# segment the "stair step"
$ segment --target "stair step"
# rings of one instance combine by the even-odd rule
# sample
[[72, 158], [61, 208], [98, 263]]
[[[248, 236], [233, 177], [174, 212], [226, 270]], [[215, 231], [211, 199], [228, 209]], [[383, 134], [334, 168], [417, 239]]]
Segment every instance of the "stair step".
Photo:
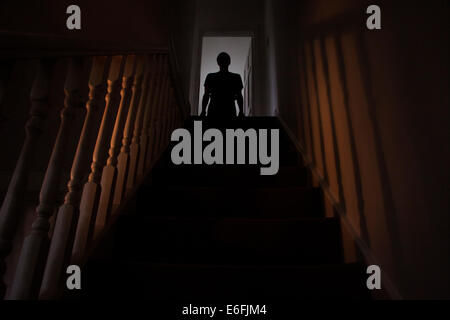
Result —
[[211, 166], [207, 167], [201, 166], [173, 166], [160, 168], [152, 173], [151, 180], [151, 184], [155, 186], [225, 186], [233, 187], [237, 185], [240, 187], [274, 187], [278, 186], [289, 187], [306, 187], [307, 183], [307, 171], [305, 167], [289, 166], [285, 166], [281, 167], [276, 175], [260, 175], [260, 171], [259, 167], [219, 166]]
[[366, 275], [363, 268], [358, 264], [348, 264], [317, 266], [272, 267], [250, 266], [246, 267], [238, 266], [182, 265], [141, 263], [133, 262], [122, 262], [112, 265], [92, 262], [85, 270], [84, 289], [82, 293], [85, 298], [94, 297], [121, 299], [168, 299], [172, 301], [189, 301], [198, 300], [204, 302], [218, 300], [222, 301], [242, 299], [288, 298], [329, 299], [369, 299], [370, 295], [366, 285]]
[[176, 263], [238, 264], [274, 265], [291, 264], [326, 264], [342, 262], [339, 221], [335, 218], [309, 219], [245, 219], [169, 218], [165, 217], [140, 219], [136, 217], [126, 217], [121, 221], [116, 234], [115, 259], [128, 259], [157, 262]]
[[[104, 238], [83, 270], [82, 289], [65, 293], [67, 298], [140, 299], [164, 299], [168, 301], [220, 301], [274, 298], [291, 299], [371, 299], [366, 284], [367, 275], [361, 264], [343, 264], [342, 243], [338, 218], [325, 218], [321, 190], [309, 187], [307, 171], [301, 164], [300, 155], [276, 117], [254, 117], [235, 120], [227, 124], [203, 122], [203, 128], [268, 128], [280, 129], [280, 170], [276, 176], [260, 176], [259, 166], [235, 165], [210, 166], [204, 165], [176, 166], [171, 163], [171, 145], [160, 158], [148, 180], [137, 192], [135, 206], [117, 220], [108, 237]], [[185, 127], [191, 130], [196, 117], [189, 117]]]
[[246, 129], [250, 128], [259, 129], [281, 129], [281, 123], [277, 117], [267, 117], [263, 116], [257, 117], [251, 117], [237, 118], [231, 121], [228, 120], [224, 122], [219, 120], [213, 121], [207, 118], [196, 116], [190, 116], [185, 122], [184, 127], [188, 129], [192, 128], [195, 121], [202, 121], [203, 127], [208, 128], [239, 128]]
[[279, 218], [284, 217], [323, 217], [322, 196], [320, 189], [316, 188], [293, 187], [261, 188], [240, 188], [240, 184], [236, 181], [236, 186], [232, 188], [220, 187], [149, 187], [140, 189], [137, 198], [138, 212], [145, 215], [189, 216], [226, 217], [256, 217], [260, 218], [269, 217]]
[[[294, 146], [283, 146], [283, 144], [280, 140], [279, 159], [279, 167], [286, 166], [295, 166], [302, 165], [301, 159]], [[173, 166], [171, 158], [171, 154], [172, 150], [176, 143], [170, 143], [167, 148], [161, 156], [160, 160], [159, 165], [168, 166]], [[252, 169], [252, 168], [258, 168], [262, 165], [239, 165], [220, 165], [225, 167], [232, 167], [230, 166], [238, 167], [238, 166]], [[202, 164], [203, 168], [208, 168], [210, 165]], [[248, 162], [248, 155], [246, 155], [246, 162]], [[226, 156], [226, 152], [224, 152], [224, 160]], [[200, 166], [198, 165], [192, 165], [190, 166]], [[193, 154], [193, 149], [190, 153]]]

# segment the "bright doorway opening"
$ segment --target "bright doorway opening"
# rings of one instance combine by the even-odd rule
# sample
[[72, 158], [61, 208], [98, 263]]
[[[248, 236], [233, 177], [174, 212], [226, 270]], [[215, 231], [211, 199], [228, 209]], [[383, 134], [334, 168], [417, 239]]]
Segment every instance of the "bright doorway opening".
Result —
[[228, 71], [235, 73], [240, 74], [244, 87], [242, 92], [244, 99], [244, 114], [248, 116], [252, 114], [253, 87], [252, 38], [248, 36], [205, 36], [202, 40], [202, 48], [200, 74], [200, 84], [199, 95], [198, 114], [200, 114], [202, 108], [201, 103], [204, 92], [204, 84], [207, 74], [219, 71], [216, 59], [219, 53], [226, 52], [231, 56], [231, 64]]

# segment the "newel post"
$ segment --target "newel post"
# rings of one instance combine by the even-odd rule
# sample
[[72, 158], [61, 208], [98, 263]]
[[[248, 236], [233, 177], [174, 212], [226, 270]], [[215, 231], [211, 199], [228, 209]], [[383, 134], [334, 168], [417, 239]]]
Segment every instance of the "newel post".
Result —
[[2, 278], [6, 270], [6, 264], [5, 260], [12, 248], [12, 240], [15, 234], [18, 223], [23, 217], [23, 212], [21, 212], [21, 207], [23, 194], [26, 190], [26, 186], [35, 153], [38, 140], [44, 129], [44, 125], [49, 111], [48, 96], [54, 60], [40, 60], [38, 70], [31, 91], [31, 107], [28, 121], [25, 126], [26, 136], [12, 177], [0, 211], [0, 297], [4, 296], [6, 288]]
[[106, 162], [108, 145], [110, 138], [112, 127], [120, 98], [120, 76], [123, 56], [115, 56], [112, 59], [107, 82], [108, 86], [105, 98], [106, 103], [93, 154], [90, 173], [87, 181], [84, 185], [80, 203], [80, 212], [72, 252], [72, 257], [71, 262], [75, 264], [79, 264], [83, 257], [86, 247], [91, 239], [95, 223], [96, 215], [101, 189], [100, 181], [103, 168]]
[[24, 241], [15, 274], [14, 280], [9, 297], [11, 299], [28, 299], [32, 294], [31, 289], [36, 276], [37, 267], [43, 256], [48, 243], [49, 219], [52, 215], [54, 211], [60, 183], [63, 165], [71, 130], [71, 124], [76, 115], [76, 109], [81, 106], [80, 93], [83, 63], [81, 59], [72, 58], [69, 62], [68, 70], [64, 87], [65, 98], [64, 101], [64, 106], [60, 114], [61, 120], [58, 132], [40, 192], [39, 203], [36, 209], [36, 216], [30, 233]]
[[117, 178], [118, 171], [117, 170], [118, 156], [124, 125], [128, 111], [129, 103], [131, 96], [131, 88], [133, 81], [133, 75], [135, 68], [136, 55], [128, 55], [126, 59], [122, 80], [122, 87], [120, 93], [121, 98], [114, 125], [113, 132], [111, 137], [106, 166], [103, 168], [101, 182], [101, 191], [98, 209], [96, 217], [94, 236], [95, 240], [98, 234], [102, 231], [108, 220], [112, 210], [113, 200]]
[[68, 251], [72, 243], [70, 236], [77, 221], [82, 186], [88, 164], [88, 155], [96, 127], [96, 120], [98, 112], [102, 109], [105, 103], [104, 97], [105, 95], [105, 76], [108, 62], [108, 58], [104, 56], [97, 56], [93, 60], [89, 81], [89, 99], [86, 105], [87, 111], [71, 169], [71, 176], [67, 186], [68, 190], [63, 203], [58, 211], [53, 236], [51, 242], [39, 295], [39, 299], [49, 299], [54, 297], [58, 294], [60, 282], [62, 277]]

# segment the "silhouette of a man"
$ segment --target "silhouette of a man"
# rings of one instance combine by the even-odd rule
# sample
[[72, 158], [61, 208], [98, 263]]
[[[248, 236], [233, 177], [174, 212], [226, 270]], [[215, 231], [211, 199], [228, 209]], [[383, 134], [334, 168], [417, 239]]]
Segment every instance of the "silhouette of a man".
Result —
[[223, 120], [236, 118], [236, 114], [235, 101], [237, 101], [239, 112], [238, 116], [243, 117], [243, 100], [242, 91], [243, 87], [242, 80], [239, 74], [229, 72], [228, 69], [231, 62], [230, 56], [227, 53], [223, 52], [217, 56], [217, 62], [220, 68], [219, 72], [208, 74], [204, 83], [205, 91], [202, 101], [202, 111], [201, 116], [205, 116], [207, 107], [208, 107], [208, 118]]

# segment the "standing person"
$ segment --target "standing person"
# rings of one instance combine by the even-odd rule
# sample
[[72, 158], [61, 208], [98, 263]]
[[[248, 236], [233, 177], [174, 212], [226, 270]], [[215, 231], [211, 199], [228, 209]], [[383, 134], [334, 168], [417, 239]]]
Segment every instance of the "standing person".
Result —
[[217, 56], [217, 62], [220, 68], [218, 72], [208, 74], [204, 83], [205, 91], [202, 101], [202, 109], [201, 116], [207, 116], [209, 118], [221, 121], [236, 118], [236, 112], [235, 101], [237, 101], [239, 110], [238, 115], [239, 117], [243, 117], [243, 100], [242, 91], [243, 87], [242, 80], [239, 74], [229, 72], [228, 68], [231, 63], [231, 58], [227, 53], [223, 52]]

